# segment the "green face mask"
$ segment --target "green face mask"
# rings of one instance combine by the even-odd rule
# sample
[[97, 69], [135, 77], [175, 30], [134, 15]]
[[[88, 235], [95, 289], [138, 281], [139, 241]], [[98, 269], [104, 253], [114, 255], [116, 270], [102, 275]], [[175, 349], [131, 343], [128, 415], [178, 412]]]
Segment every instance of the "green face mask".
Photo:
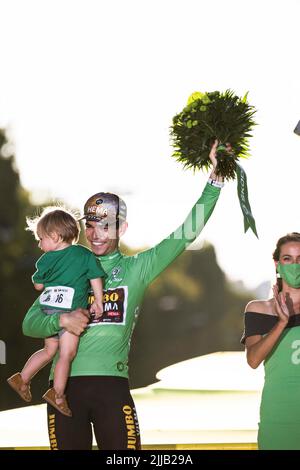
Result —
[[296, 288], [300, 288], [300, 264], [296, 263], [297, 264], [282, 264], [278, 263], [277, 267], [277, 271], [285, 282], [291, 287]]

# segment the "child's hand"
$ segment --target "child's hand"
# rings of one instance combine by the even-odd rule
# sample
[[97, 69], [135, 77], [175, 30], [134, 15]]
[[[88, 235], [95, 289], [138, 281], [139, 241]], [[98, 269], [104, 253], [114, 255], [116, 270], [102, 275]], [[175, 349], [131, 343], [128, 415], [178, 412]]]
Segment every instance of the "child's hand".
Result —
[[90, 312], [94, 314], [94, 318], [97, 319], [101, 317], [103, 313], [103, 306], [102, 302], [97, 302], [96, 300], [91, 304], [90, 308]]
[[45, 290], [44, 289], [44, 284], [36, 283], [34, 283], [34, 288], [39, 291]]

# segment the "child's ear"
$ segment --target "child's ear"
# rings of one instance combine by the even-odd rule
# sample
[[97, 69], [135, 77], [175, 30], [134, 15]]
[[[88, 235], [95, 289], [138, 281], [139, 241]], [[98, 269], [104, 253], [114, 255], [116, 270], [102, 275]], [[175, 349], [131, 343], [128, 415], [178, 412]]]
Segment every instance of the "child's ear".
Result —
[[58, 233], [54, 232], [53, 231], [50, 235], [50, 236], [55, 243], [58, 243], [60, 241], [61, 237]]

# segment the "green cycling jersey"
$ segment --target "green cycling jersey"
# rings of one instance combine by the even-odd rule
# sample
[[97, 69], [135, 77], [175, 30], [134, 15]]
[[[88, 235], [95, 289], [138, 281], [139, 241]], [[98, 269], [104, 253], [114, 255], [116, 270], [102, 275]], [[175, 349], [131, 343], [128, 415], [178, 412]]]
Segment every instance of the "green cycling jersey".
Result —
[[[208, 220], [214, 208], [220, 193], [220, 189], [207, 184], [201, 196], [194, 206], [183, 224], [174, 232], [157, 245], [152, 248], [133, 256], [125, 256], [119, 251], [103, 256], [98, 257], [107, 276], [105, 281], [104, 296], [104, 312], [99, 321], [92, 322], [80, 338], [77, 354], [72, 363], [70, 376], [113, 376], [128, 377], [128, 357], [132, 333], [139, 313], [144, 293], [149, 284], [179, 255], [195, 240]], [[37, 300], [28, 311], [23, 323], [23, 333], [28, 336], [43, 338], [56, 334], [60, 330], [58, 314], [44, 315]], [[53, 366], [50, 375], [53, 377]]]

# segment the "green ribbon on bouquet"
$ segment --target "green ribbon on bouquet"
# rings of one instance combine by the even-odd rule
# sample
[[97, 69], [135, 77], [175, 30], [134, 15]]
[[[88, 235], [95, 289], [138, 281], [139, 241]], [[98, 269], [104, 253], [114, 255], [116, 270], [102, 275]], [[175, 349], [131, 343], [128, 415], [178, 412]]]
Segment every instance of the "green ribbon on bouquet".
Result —
[[230, 174], [231, 178], [237, 178], [237, 191], [240, 205], [244, 218], [244, 230], [246, 233], [250, 226], [250, 228], [256, 236], [258, 238], [255, 221], [251, 211], [251, 209], [248, 197], [247, 177], [243, 168], [237, 163], [237, 159], [232, 150], [222, 143], [217, 146], [217, 158], [218, 162], [217, 169], [217, 175], [225, 176], [226, 174]]
[[248, 196], [247, 177], [245, 172], [243, 168], [239, 164], [235, 162], [236, 164], [237, 186], [237, 191], [241, 209], [243, 213], [244, 219], [244, 230], [246, 233], [250, 226], [250, 228], [256, 236], [258, 238], [256, 227], [255, 220], [252, 214]]

